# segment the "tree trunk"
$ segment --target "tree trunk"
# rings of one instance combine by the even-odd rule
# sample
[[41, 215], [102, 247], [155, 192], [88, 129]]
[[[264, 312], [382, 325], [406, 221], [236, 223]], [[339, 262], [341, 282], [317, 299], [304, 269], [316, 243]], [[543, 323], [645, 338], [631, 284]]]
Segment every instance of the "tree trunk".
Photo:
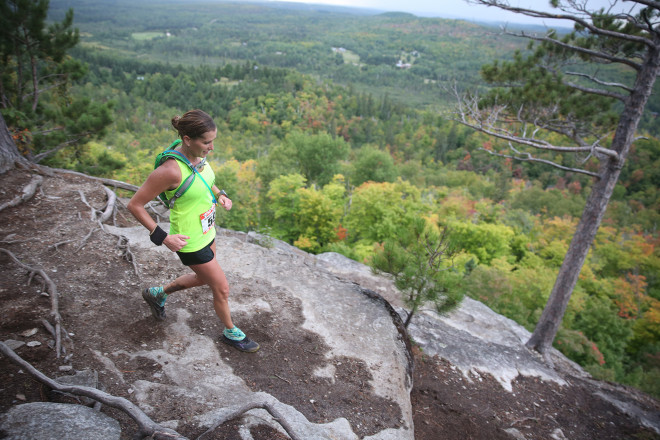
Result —
[[16, 163], [27, 167], [28, 161], [19, 152], [10, 134], [2, 114], [0, 114], [0, 174], [2, 174], [16, 166]]
[[615, 160], [608, 160], [600, 179], [594, 186], [588, 198], [580, 220], [558, 274], [550, 296], [539, 321], [531, 337], [526, 346], [541, 353], [546, 353], [551, 346], [562, 320], [580, 272], [592, 243], [601, 223], [620, 172], [620, 168], [616, 167]]
[[599, 174], [600, 178], [591, 191], [579, 223], [559, 272], [547, 304], [531, 337], [525, 346], [545, 354], [551, 347], [562, 320], [580, 272], [597, 231], [601, 222], [634, 138], [636, 130], [656, 79], [660, 71], [660, 44], [655, 44], [654, 48], [649, 49], [648, 55], [637, 75], [635, 85], [622, 113], [612, 143], [612, 149], [618, 152], [619, 157], [607, 159], [603, 164]]

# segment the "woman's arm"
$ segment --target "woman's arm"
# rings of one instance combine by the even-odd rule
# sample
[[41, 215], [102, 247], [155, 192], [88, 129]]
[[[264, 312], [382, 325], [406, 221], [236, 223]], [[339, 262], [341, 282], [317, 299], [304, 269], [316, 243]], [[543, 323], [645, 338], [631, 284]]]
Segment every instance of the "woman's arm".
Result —
[[[148, 203], [153, 200], [161, 193], [167, 190], [176, 189], [181, 181], [181, 173], [180, 169], [174, 160], [169, 160], [152, 172], [144, 183], [138, 190], [131, 199], [128, 204], [128, 209], [139, 222], [152, 234], [158, 225], [149, 214], [144, 207]], [[163, 242], [171, 251], [177, 251], [184, 247], [189, 237], [179, 234], [174, 235], [167, 235]]]

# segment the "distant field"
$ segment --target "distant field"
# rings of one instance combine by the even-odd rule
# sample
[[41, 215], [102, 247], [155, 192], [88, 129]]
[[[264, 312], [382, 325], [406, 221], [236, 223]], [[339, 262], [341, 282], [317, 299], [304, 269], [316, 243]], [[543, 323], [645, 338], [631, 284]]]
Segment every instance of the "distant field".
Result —
[[149, 40], [166, 35], [162, 32], [135, 32], [137, 33], [132, 33], [131, 36], [134, 40], [142, 41]]
[[223, 85], [229, 87], [231, 87], [239, 84], [239, 81], [235, 80], [229, 80], [231, 79], [225, 77], [221, 77], [219, 81], [214, 84], [219, 85]]
[[360, 60], [360, 59], [359, 55], [349, 50], [347, 50], [342, 54], [343, 56], [344, 62], [348, 64], [359, 64]]

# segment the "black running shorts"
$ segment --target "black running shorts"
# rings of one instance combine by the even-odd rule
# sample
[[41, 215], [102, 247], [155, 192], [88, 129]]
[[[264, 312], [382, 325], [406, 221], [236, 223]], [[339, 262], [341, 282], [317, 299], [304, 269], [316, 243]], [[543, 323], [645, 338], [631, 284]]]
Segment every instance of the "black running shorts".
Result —
[[212, 251], [211, 247], [214, 242], [213, 239], [208, 245], [201, 249], [197, 251], [193, 252], [176, 252], [182, 262], [186, 266], [190, 266], [194, 265], [203, 264], [213, 260], [214, 256], [213, 249]]

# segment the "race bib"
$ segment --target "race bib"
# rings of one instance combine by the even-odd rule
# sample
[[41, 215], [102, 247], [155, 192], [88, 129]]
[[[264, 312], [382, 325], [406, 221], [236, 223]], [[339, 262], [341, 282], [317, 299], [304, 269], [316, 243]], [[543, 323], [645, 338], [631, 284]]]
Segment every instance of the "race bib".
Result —
[[215, 204], [210, 209], [204, 213], [200, 215], [200, 218], [203, 234], [205, 234], [214, 227], [215, 223]]

